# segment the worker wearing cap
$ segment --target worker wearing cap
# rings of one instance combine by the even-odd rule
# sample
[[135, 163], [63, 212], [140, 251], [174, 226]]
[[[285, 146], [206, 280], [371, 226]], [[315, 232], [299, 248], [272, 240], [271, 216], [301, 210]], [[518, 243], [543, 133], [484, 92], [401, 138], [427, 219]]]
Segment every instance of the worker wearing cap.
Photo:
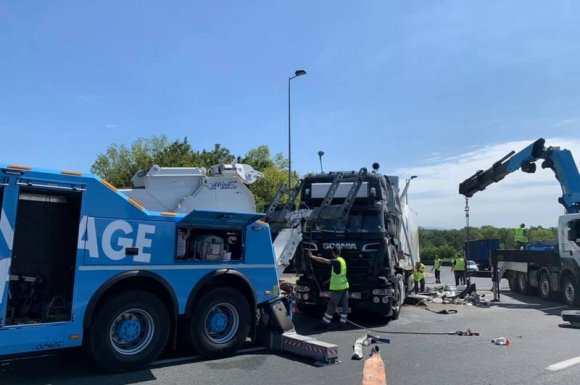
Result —
[[515, 228], [515, 240], [517, 249], [522, 250], [526, 248], [528, 241], [528, 231], [526, 228], [525, 224], [522, 223], [519, 228]]
[[463, 284], [465, 284], [465, 260], [462, 255], [457, 255], [454, 261], [453, 260], [452, 271], [454, 272], [456, 285]]
[[308, 256], [315, 261], [326, 264], [331, 265], [330, 291], [331, 293], [330, 299], [325, 313], [318, 329], [323, 330], [327, 330], [330, 325], [337, 306], [340, 302], [341, 309], [340, 320], [340, 327], [345, 328], [346, 326], [348, 310], [348, 291], [349, 285], [346, 274], [347, 274], [347, 268], [346, 261], [340, 256], [341, 250], [337, 247], [332, 248], [332, 257], [330, 260], [319, 256], [314, 256], [309, 249], [307, 252]]
[[441, 283], [440, 278], [440, 277], [442, 262], [441, 258], [437, 255], [436, 255], [434, 260], [432, 269], [430, 270], [435, 272], [435, 275], [436, 283]]
[[423, 264], [419, 261], [417, 261], [415, 265], [414, 276], [414, 291], [416, 295], [419, 291], [419, 285], [420, 287], [420, 292], [424, 292], [425, 290], [425, 275], [424, 273], [425, 265]]

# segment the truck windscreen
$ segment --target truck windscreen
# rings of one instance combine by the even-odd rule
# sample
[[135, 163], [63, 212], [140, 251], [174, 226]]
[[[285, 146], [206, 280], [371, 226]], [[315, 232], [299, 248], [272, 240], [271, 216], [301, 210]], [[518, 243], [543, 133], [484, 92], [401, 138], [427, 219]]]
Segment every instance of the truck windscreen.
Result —
[[359, 233], [380, 232], [384, 232], [384, 223], [378, 212], [372, 212], [352, 211], [348, 217], [342, 220], [327, 220], [312, 222], [306, 222], [304, 230], [306, 232], [331, 232], [342, 231], [352, 233]]

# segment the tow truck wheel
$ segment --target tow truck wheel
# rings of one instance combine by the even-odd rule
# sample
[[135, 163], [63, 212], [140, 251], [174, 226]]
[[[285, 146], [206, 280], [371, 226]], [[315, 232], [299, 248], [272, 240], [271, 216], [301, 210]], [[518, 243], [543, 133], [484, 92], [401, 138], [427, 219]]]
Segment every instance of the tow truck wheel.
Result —
[[131, 291], [118, 294], [103, 303], [95, 317], [88, 332], [86, 347], [89, 354], [98, 365], [105, 370], [115, 372], [140, 368], [150, 363], [161, 354], [167, 344], [170, 328], [170, 321], [167, 309], [163, 303], [157, 296], [145, 291]]
[[551, 281], [549, 275], [545, 272], [544, 272], [540, 274], [538, 282], [539, 291], [540, 297], [544, 299], [548, 299], [551, 297], [552, 293], [552, 286]]
[[572, 306], [576, 306], [580, 304], [578, 293], [578, 286], [576, 280], [573, 276], [568, 276], [564, 279], [562, 287], [564, 300], [568, 305]]
[[205, 357], [213, 357], [232, 353], [242, 345], [249, 334], [251, 323], [251, 314], [250, 307], [245, 297], [237, 291], [228, 287], [214, 289], [206, 293], [196, 304], [188, 320], [187, 337], [189, 344], [194, 347], [199, 354]]

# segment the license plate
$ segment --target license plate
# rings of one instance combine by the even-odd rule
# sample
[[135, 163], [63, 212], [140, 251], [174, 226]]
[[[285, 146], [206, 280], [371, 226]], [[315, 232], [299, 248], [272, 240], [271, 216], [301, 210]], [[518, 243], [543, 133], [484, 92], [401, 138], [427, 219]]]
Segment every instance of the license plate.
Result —
[[[335, 312], [342, 313], [342, 307], [336, 307]], [[351, 313], [352, 311], [352, 310], [349, 306], [347, 313]]]

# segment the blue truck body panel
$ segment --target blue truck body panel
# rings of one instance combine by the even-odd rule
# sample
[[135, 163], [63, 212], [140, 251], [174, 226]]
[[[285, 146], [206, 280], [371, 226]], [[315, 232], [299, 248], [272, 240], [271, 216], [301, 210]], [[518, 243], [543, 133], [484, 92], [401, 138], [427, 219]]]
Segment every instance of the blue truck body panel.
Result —
[[499, 239], [484, 239], [482, 240], [475, 240], [466, 242], [465, 247], [465, 255], [469, 257], [467, 258], [476, 262], [477, 266], [481, 269], [490, 269], [490, 254], [492, 250], [496, 250], [500, 248], [500, 243]]
[[[57, 171], [19, 168], [15, 166], [0, 165], [0, 202], [2, 209], [0, 219], [0, 355], [10, 355], [79, 346], [83, 343], [85, 318], [92, 299], [100, 290], [126, 273], [138, 271], [151, 273], [166, 285], [177, 303], [177, 316], [185, 316], [188, 302], [198, 283], [217, 271], [235, 272], [249, 282], [257, 304], [268, 302], [278, 297], [278, 280], [269, 227], [258, 219], [263, 215], [252, 213], [196, 211], [188, 214], [149, 212], [93, 174], [74, 175]], [[188, 228], [192, 231], [210, 231], [214, 229], [240, 232], [241, 244], [235, 259], [225, 260], [181, 260], [176, 257], [179, 228]], [[54, 287], [51, 297], [40, 302], [43, 317], [14, 316], [19, 313], [31, 314], [28, 309], [36, 304], [16, 304], [16, 289], [42, 283], [46, 276], [53, 277], [52, 281], [47, 278], [45, 288]], [[51, 250], [51, 246], [61, 248], [71, 256], [71, 271], [66, 273], [70, 280], [70, 290], [63, 289], [58, 281], [60, 265], [53, 269], [50, 261], [43, 259], [42, 250]], [[70, 308], [60, 320], [49, 314], [61, 301]], [[35, 225], [34, 207], [51, 207], [42, 213], [46, 218]], [[75, 223], [75, 228], [60, 228], [57, 223]], [[30, 276], [17, 271], [23, 266], [30, 272]], [[50, 255], [62, 264], [59, 252]], [[59, 204], [70, 209], [61, 215]], [[22, 258], [29, 258], [31, 264], [24, 266]], [[19, 256], [13, 253], [16, 246], [22, 251]], [[67, 246], [60, 243], [62, 238], [69, 239]], [[62, 289], [64, 294], [53, 294]], [[38, 225], [38, 232], [32, 231]]]

